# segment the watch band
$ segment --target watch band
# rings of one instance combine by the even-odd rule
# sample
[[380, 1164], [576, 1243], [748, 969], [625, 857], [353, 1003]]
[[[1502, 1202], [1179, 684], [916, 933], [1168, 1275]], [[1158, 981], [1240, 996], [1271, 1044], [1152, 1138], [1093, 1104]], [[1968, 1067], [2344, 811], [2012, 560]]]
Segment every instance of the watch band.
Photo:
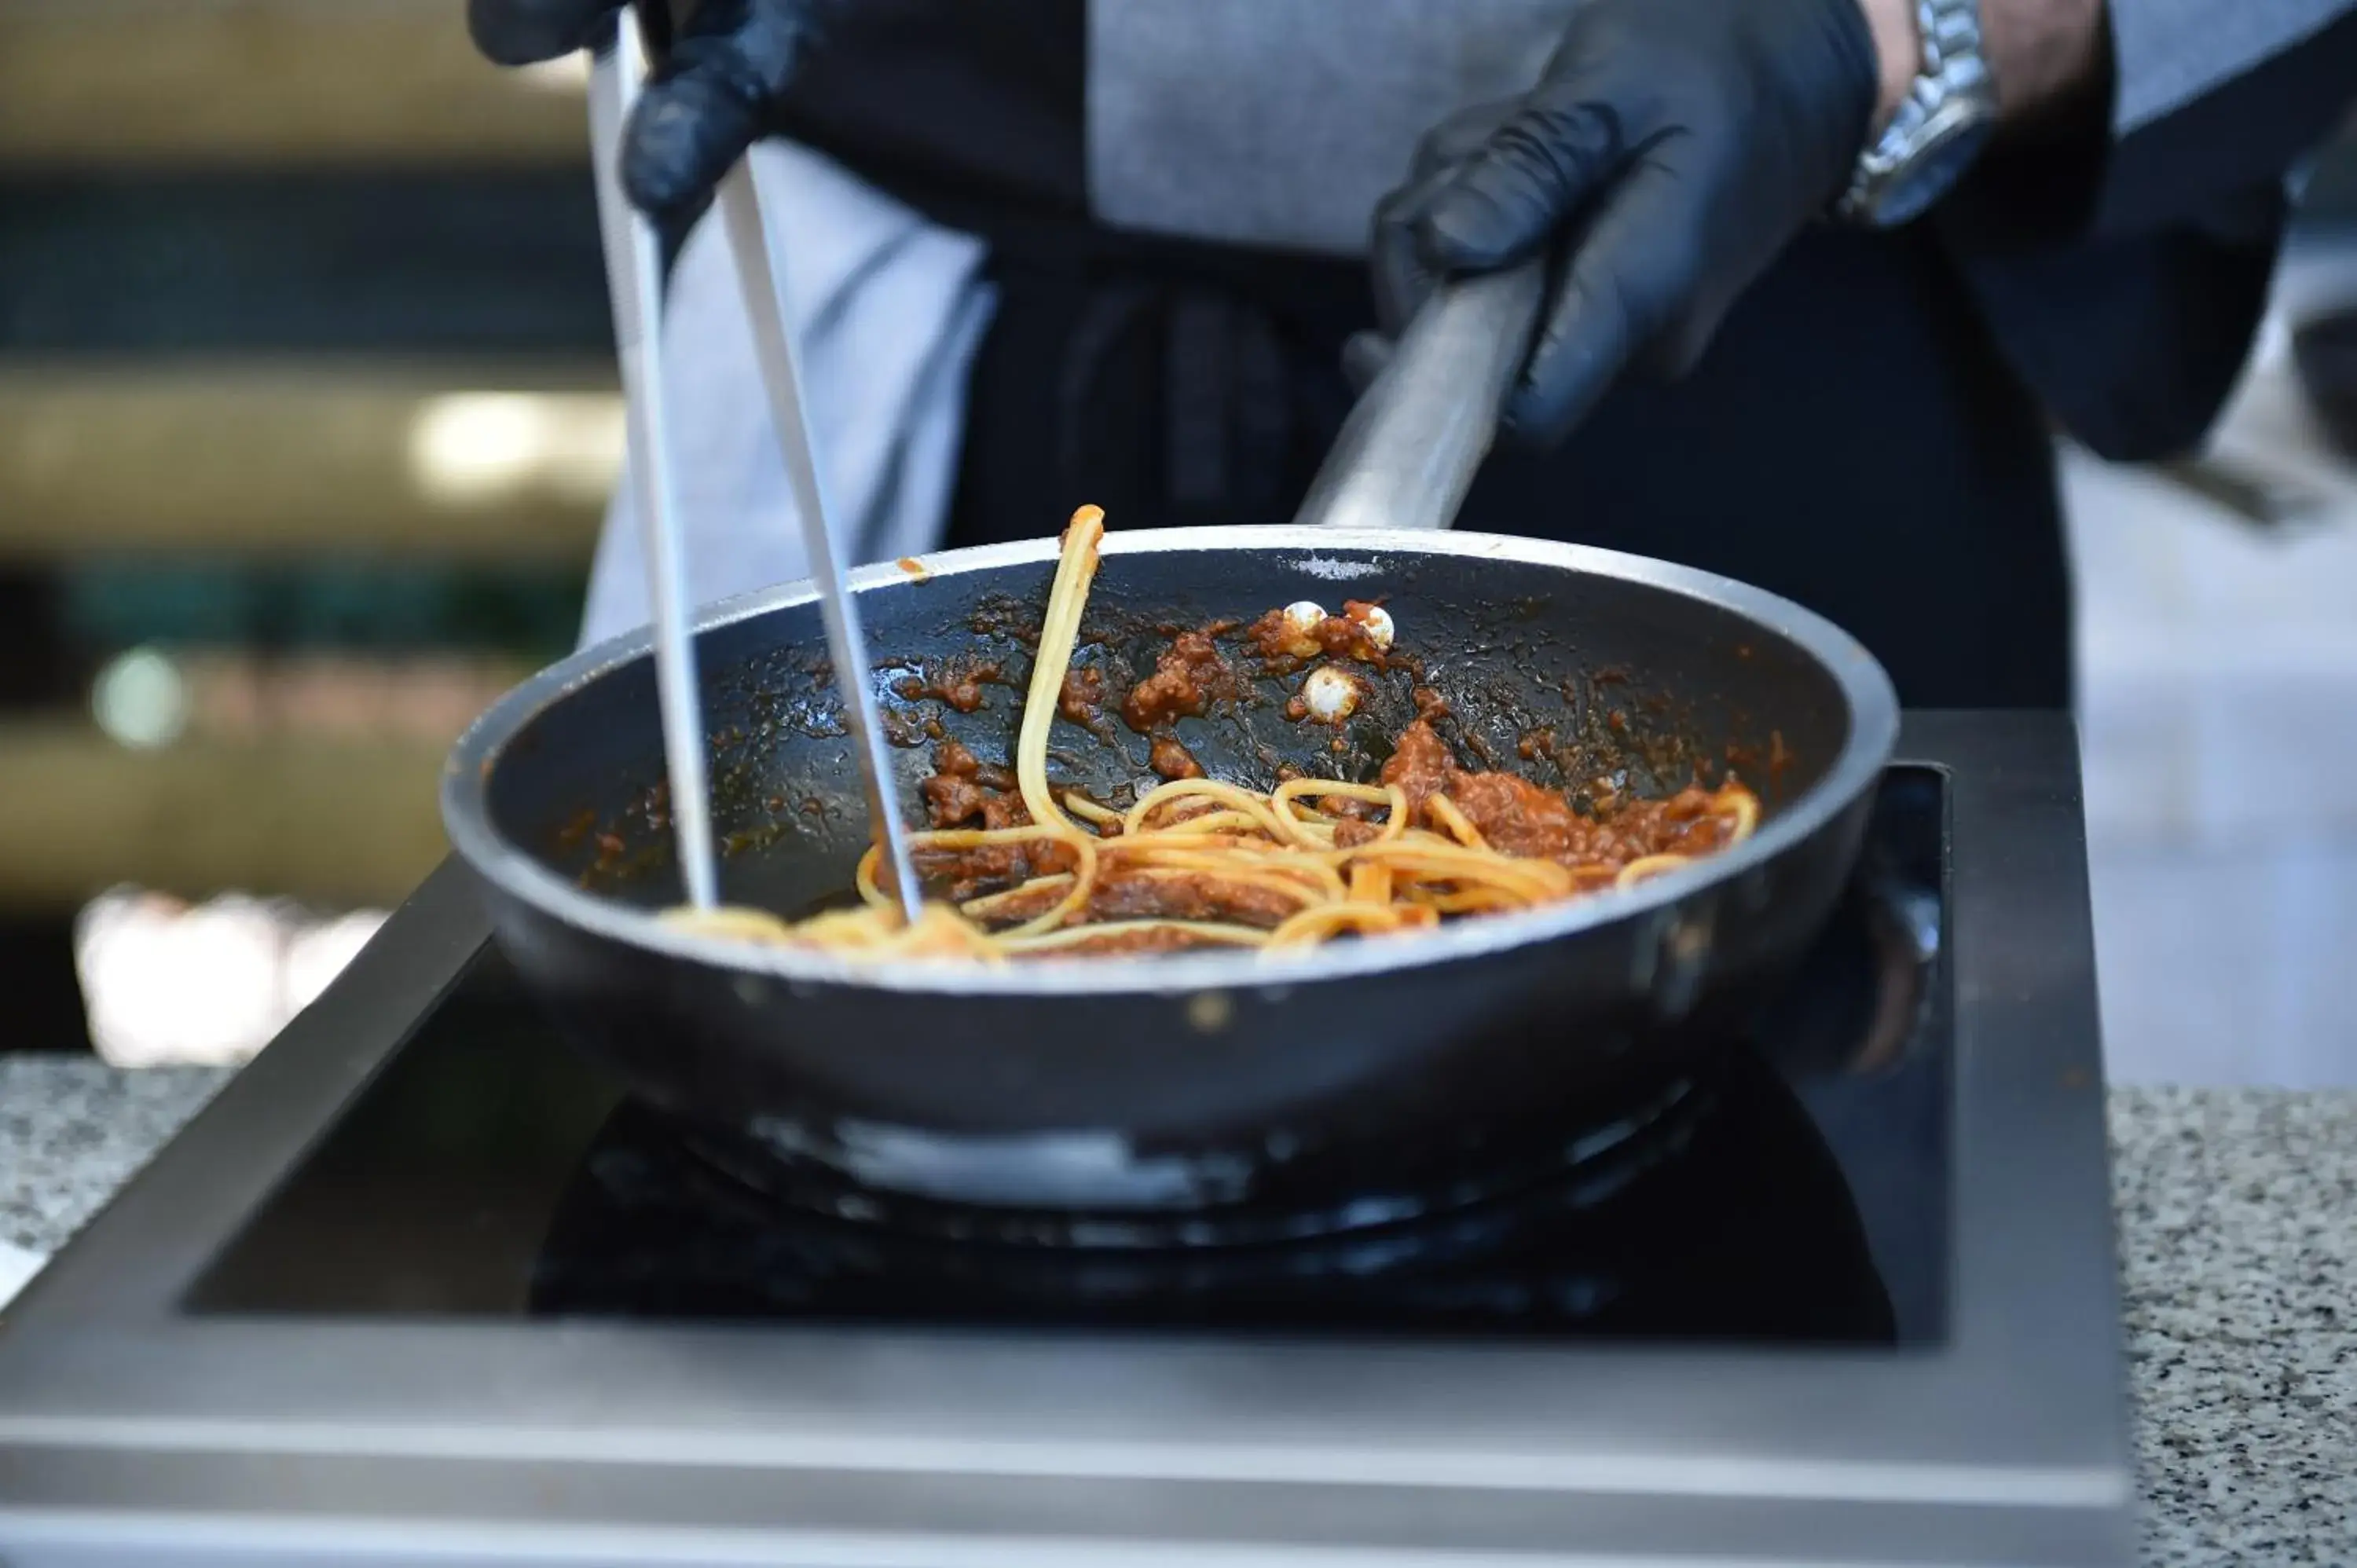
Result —
[[[1838, 215], [1850, 221], [1870, 223], [1904, 220], [1886, 210], [1889, 197], [1902, 186], [1915, 165], [1953, 140], [1960, 132], [1994, 122], [1996, 108], [1995, 84], [1984, 50], [1980, 0], [1917, 0], [1916, 9], [1922, 52], [1922, 64], [1888, 126], [1860, 156], [1848, 186], [1835, 206]], [[1926, 196], [1909, 204], [1908, 217], [1930, 203]]]

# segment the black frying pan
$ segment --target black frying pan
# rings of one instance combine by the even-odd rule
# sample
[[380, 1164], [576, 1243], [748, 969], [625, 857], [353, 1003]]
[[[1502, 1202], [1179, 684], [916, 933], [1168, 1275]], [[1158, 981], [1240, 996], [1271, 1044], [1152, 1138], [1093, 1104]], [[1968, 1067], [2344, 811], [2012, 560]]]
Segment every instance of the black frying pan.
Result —
[[[1662, 791], [1736, 765], [1770, 808], [1758, 834], [1734, 850], [1626, 891], [1417, 935], [1296, 951], [888, 968], [698, 938], [659, 926], [651, 911], [681, 898], [664, 828], [654, 669], [643, 635], [582, 652], [504, 697], [458, 744], [444, 784], [445, 816], [456, 847], [483, 878], [500, 941], [572, 1038], [651, 1101], [750, 1164], [813, 1160], [871, 1187], [965, 1204], [1127, 1211], [1276, 1207], [1430, 1191], [1662, 1094], [1696, 1051], [1727, 1036], [1804, 951], [1844, 887], [1898, 723], [1890, 683], [1857, 642], [1786, 600], [1703, 573], [1558, 543], [1444, 532], [1483, 453], [1537, 307], [1538, 276], [1527, 270], [1444, 290], [1420, 315], [1348, 424], [1303, 514], [1314, 526], [1111, 533], [1085, 623], [1082, 663], [1105, 667], [1108, 690], [1151, 663], [1169, 628], [1250, 618], [1297, 599], [1381, 598], [1454, 711], [1446, 734], [1464, 762], [1574, 786], [1609, 772]], [[696, 634], [726, 899], [798, 913], [845, 889], [868, 831], [812, 593], [794, 585], [708, 611]], [[913, 821], [934, 739], [955, 736], [986, 760], [1006, 761], [1057, 547], [1049, 540], [866, 570], [854, 579], [894, 728], [901, 807]], [[1181, 723], [1178, 736], [1213, 776], [1266, 789], [1281, 766], [1371, 779], [1413, 713], [1411, 674], [1382, 680], [1343, 735], [1286, 722], [1276, 682], [1229, 713]], [[1143, 738], [1059, 725], [1050, 773], [1114, 803], [1148, 776]], [[996, 673], [970, 714], [917, 693], [981, 664]]]
[[[453, 842], [484, 879], [500, 941], [573, 1037], [659, 1106], [884, 1186], [967, 1201], [1102, 1207], [1211, 1205], [1367, 1182], [1426, 1182], [1472, 1152], [1641, 1091], [1740, 1021], [1805, 949], [1844, 886], [1898, 718], [1889, 682], [1861, 647], [1825, 622], [1758, 590], [1664, 564], [1549, 542], [1477, 535], [1275, 529], [1156, 532], [1110, 538], [1084, 631], [1114, 680], [1151, 660], [1160, 627], [1248, 617], [1298, 598], [1380, 596], [1457, 713], [1448, 732], [1465, 761], [1570, 783], [1624, 768], [1641, 789], [1667, 789], [1735, 761], [1770, 807], [1758, 834], [1732, 851], [1629, 890], [1410, 938], [1343, 943], [1293, 955], [1200, 954], [1009, 966], [873, 969], [813, 954], [722, 944], [660, 929], [650, 911], [680, 897], [661, 812], [662, 765], [651, 661], [643, 637], [586, 651], [503, 698], [458, 746], [444, 789]], [[821, 630], [810, 595], [790, 587], [714, 611], [698, 632], [727, 898], [796, 912], [844, 889], [866, 837], [863, 807], [823, 664]], [[905, 809], [930, 767], [928, 725], [1006, 760], [1055, 555], [1049, 541], [933, 556], [923, 581], [894, 566], [856, 579], [886, 688], [995, 663], [976, 712], [889, 695]], [[1369, 778], [1412, 711], [1404, 671], [1382, 681], [1332, 753], [1327, 730], [1286, 721], [1276, 683], [1232, 714], [1181, 722], [1180, 737], [1213, 775], [1267, 788], [1280, 764]], [[1142, 738], [1058, 727], [1053, 770], [1103, 800], [1149, 779]]]

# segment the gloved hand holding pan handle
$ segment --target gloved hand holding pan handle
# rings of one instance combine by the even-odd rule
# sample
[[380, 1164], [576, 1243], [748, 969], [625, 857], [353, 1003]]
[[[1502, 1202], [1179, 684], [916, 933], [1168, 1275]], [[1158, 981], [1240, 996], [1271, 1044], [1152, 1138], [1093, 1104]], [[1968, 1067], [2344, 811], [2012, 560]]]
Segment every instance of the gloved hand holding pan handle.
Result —
[[[1462, 112], [1426, 135], [1408, 182], [1379, 205], [1371, 239], [1377, 306], [1385, 334], [1397, 334], [1439, 280], [1481, 274], [1537, 260], [1548, 268], [1546, 296], [1534, 346], [1501, 411], [1506, 433], [1533, 446], [1559, 443], [1623, 374], [1675, 379], [1697, 362], [1732, 304], [1805, 226], [1832, 213], [1869, 142], [1906, 99], [1926, 59], [1918, 0], [1590, 0], [1577, 8], [1537, 85], [1518, 98]], [[2035, 119], [2099, 84], [2107, 67], [2104, 0], [1979, 0], [1976, 19], [2001, 122]], [[1384, 360], [1387, 340], [1372, 335], [1352, 343], [1346, 367], [1362, 382]]]
[[1538, 84], [1519, 99], [1463, 112], [1426, 136], [1410, 181], [1385, 199], [1375, 215], [1372, 250], [1379, 317], [1387, 331], [1398, 332], [1437, 282], [1542, 259], [1548, 270], [1545, 301], [1533, 349], [1505, 400], [1503, 425], [1517, 439], [1549, 446], [1566, 436], [1624, 371], [1674, 377], [1695, 363], [1729, 305], [1798, 231], [1837, 199], [1869, 134], [1878, 96], [1877, 45], [1857, 0], [1597, 0], [1578, 9]]

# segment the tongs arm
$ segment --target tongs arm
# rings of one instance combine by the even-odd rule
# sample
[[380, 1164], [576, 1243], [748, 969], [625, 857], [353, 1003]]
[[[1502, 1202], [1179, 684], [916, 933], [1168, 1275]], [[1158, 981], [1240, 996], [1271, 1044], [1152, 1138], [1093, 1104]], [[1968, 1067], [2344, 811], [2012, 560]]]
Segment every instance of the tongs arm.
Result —
[[609, 47], [598, 51], [593, 62], [588, 97], [592, 163], [626, 414], [628, 464], [647, 574], [657, 683], [673, 823], [686, 898], [693, 907], [707, 910], [718, 902], [718, 881], [709, 814], [706, 757], [694, 646], [663, 395], [662, 272], [660, 242], [651, 223], [628, 202], [621, 188], [619, 165], [622, 131], [644, 73], [645, 57], [639, 29], [624, 16]]
[[[662, 287], [659, 243], [651, 222], [629, 203], [619, 178], [620, 141], [650, 55], [667, 47], [671, 22], [663, 5], [642, 0], [618, 18], [614, 44], [594, 62], [590, 102], [593, 161], [629, 419], [630, 455], [653, 607], [658, 687], [679, 853], [691, 904], [708, 908], [716, 901], [717, 877], [711, 836], [703, 733], [682, 538], [670, 470], [661, 342]], [[922, 895], [891, 787], [892, 773], [856, 600], [844, 579], [830, 532], [822, 478], [809, 436], [792, 336], [785, 322], [781, 288], [749, 160], [740, 160], [721, 183], [716, 199], [743, 289], [751, 338], [819, 603], [845, 720], [862, 777], [872, 828], [905, 920], [916, 921]]]
[[836, 558], [818, 463], [810, 439], [797, 357], [783, 314], [782, 288], [749, 158], [740, 161], [721, 181], [716, 198], [743, 290], [753, 347], [805, 547], [850, 740], [860, 767], [874, 839], [906, 919], [914, 924], [921, 905], [921, 891], [891, 787], [892, 772], [856, 596], [849, 589]]

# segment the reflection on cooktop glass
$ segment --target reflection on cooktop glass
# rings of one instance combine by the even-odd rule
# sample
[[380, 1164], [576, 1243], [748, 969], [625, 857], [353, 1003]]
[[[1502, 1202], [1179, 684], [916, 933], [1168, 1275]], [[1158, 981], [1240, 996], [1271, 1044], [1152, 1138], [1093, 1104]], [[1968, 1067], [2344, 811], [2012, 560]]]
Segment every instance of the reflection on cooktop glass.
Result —
[[1944, 956], [1945, 810], [1939, 773], [1901, 768], [1887, 776], [1857, 884], [1802, 973], [1749, 1033], [1641, 1102], [1565, 1129], [1561, 1149], [1505, 1180], [1465, 1184], [1483, 1195], [1352, 1226], [1243, 1215], [1235, 1225], [1142, 1226], [909, 1205], [802, 1170], [759, 1169], [623, 1096], [546, 1026], [494, 950], [486, 949], [195, 1285], [186, 1305], [203, 1314], [684, 1319], [1911, 1345], [1943, 1336], [1947, 1281], [1951, 992]]

